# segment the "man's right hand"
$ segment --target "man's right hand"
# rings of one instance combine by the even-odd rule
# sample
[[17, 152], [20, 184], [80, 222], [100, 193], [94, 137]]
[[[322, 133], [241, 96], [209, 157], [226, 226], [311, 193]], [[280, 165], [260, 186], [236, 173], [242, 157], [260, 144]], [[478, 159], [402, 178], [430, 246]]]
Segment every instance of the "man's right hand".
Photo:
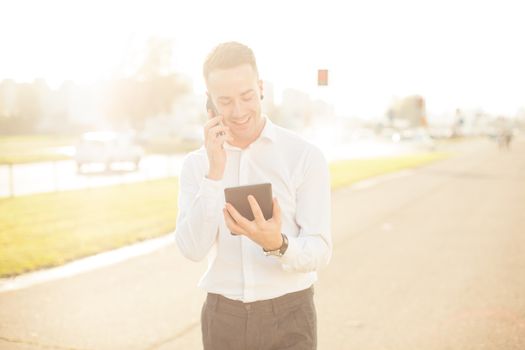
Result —
[[229, 128], [223, 125], [223, 116], [220, 115], [213, 118], [213, 112], [208, 111], [210, 118], [204, 126], [204, 142], [207, 153], [209, 165], [209, 171], [207, 178], [214, 180], [221, 180], [224, 173], [226, 162], [226, 153], [224, 149], [224, 141], [233, 141]]

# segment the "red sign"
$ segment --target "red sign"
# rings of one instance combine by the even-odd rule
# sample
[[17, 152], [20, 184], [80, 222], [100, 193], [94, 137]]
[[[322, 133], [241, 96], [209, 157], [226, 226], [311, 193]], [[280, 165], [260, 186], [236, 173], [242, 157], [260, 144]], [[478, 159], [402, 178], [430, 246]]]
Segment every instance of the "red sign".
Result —
[[328, 84], [328, 70], [326, 69], [319, 69], [318, 72], [318, 86], [327, 86]]

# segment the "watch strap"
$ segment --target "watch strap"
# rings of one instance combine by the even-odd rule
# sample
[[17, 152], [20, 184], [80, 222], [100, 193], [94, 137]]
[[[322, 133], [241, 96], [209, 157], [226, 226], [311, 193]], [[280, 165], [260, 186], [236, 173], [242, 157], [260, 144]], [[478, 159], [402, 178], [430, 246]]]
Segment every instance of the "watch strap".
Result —
[[282, 233], [281, 233], [283, 241], [281, 246], [279, 249], [268, 251], [263, 248], [263, 250], [266, 256], [279, 256], [279, 257], [284, 255], [288, 247], [288, 239], [286, 235]]

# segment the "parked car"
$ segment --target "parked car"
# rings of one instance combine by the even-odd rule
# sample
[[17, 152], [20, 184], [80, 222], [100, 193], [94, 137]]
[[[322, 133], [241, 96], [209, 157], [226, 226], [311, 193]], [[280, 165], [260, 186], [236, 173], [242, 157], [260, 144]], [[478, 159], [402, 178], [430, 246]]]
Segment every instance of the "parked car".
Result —
[[132, 163], [137, 170], [140, 161], [144, 154], [142, 147], [135, 142], [133, 133], [119, 133], [107, 131], [99, 131], [97, 132], [90, 132], [83, 134], [76, 147], [75, 156], [78, 171], [82, 172], [82, 165], [94, 163], [104, 164], [106, 170], [111, 170], [112, 163], [122, 163], [120, 162]]

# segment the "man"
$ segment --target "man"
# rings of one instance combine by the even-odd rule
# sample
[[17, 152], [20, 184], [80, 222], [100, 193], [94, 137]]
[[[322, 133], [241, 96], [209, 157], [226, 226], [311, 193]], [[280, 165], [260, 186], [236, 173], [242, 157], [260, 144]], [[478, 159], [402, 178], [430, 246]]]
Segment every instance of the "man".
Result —
[[[259, 78], [255, 57], [251, 49], [240, 43], [229, 42], [218, 45], [206, 58], [203, 71], [211, 107], [210, 118], [204, 126], [205, 146], [189, 154], [184, 161], [180, 178], [179, 211], [176, 233], [176, 242], [183, 255], [195, 261], [208, 257], [208, 269], [198, 285], [209, 293], [202, 309], [201, 321], [204, 349], [315, 349], [317, 344], [316, 313], [313, 301], [313, 284], [317, 279], [317, 270], [328, 263], [332, 249], [330, 226], [330, 189], [327, 163], [320, 150], [293, 133], [275, 125], [261, 111], [261, 101], [263, 97], [263, 82]], [[257, 202], [251, 195], [248, 199], [255, 218], [252, 222], [241, 216], [233, 206], [225, 202], [224, 188], [271, 182], [274, 197], [272, 218], [266, 221]]]

